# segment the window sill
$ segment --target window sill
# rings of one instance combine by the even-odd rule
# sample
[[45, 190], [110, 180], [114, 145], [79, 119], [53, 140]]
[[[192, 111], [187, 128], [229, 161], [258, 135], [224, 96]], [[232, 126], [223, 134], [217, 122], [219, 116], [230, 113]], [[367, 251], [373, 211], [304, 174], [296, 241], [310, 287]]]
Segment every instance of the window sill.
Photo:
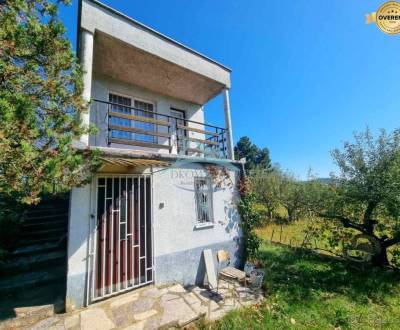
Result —
[[207, 222], [203, 223], [197, 223], [194, 227], [195, 230], [199, 229], [203, 229], [212, 228], [214, 227], [214, 223], [212, 222]]

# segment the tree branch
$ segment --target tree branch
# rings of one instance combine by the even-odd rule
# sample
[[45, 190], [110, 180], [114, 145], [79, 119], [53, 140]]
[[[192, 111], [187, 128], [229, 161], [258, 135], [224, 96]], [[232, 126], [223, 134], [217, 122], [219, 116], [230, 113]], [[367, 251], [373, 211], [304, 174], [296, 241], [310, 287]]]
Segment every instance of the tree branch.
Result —
[[374, 236], [366, 230], [363, 226], [356, 223], [355, 223], [348, 218], [346, 218], [346, 217], [334, 214], [330, 214], [318, 213], [318, 216], [325, 218], [335, 219], [340, 221], [343, 225], [344, 227], [348, 228], [352, 228], [357, 230], [365, 234], [369, 235]]

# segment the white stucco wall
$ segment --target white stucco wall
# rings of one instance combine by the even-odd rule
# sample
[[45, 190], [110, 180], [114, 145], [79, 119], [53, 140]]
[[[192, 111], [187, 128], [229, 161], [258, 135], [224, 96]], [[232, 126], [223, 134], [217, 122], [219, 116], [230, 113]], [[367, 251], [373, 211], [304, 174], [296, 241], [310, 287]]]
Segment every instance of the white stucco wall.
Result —
[[155, 257], [177, 252], [228, 241], [240, 236], [239, 221], [236, 205], [238, 198], [236, 187], [237, 172], [230, 172], [232, 183], [231, 188], [224, 184], [220, 189], [213, 185], [213, 208], [214, 226], [200, 229], [196, 229], [196, 208], [194, 192], [194, 177], [209, 176], [207, 171], [201, 166], [197, 164], [189, 164], [181, 168], [169, 168], [153, 174], [154, 228], [155, 237], [154, 246]]
[[[191, 103], [175, 99], [148, 91], [136, 86], [117, 81], [105, 76], [98, 75], [94, 75], [92, 85], [92, 99], [102, 100], [108, 102], [109, 98], [109, 93], [125, 96], [154, 104], [154, 112], [166, 115], [171, 115], [170, 109], [174, 108], [185, 111], [185, 115], [186, 119], [202, 123], [204, 123], [204, 114], [203, 107], [196, 104]], [[107, 147], [107, 133], [108, 135], [107, 111], [108, 105], [94, 102], [91, 108], [90, 117], [90, 122], [95, 124], [99, 130], [98, 134], [90, 137], [90, 145], [94, 145], [98, 146]], [[134, 146], [115, 144], [111, 144], [111, 147], [150, 151], [160, 153], [169, 153], [168, 149], [157, 149]], [[204, 135], [196, 132], [188, 132], [190, 137], [199, 138], [204, 138]], [[168, 140], [162, 137], [158, 137], [157, 142], [159, 144], [168, 145]], [[167, 133], [167, 127], [158, 124], [157, 129], [160, 132]], [[190, 123], [187, 126], [204, 129], [202, 125]], [[167, 121], [166, 117], [159, 116], [157, 119]], [[175, 147], [171, 153], [176, 153]]]
[[[239, 216], [237, 211], [238, 193], [236, 189], [236, 183], [239, 177], [239, 172], [232, 166], [229, 172], [231, 180], [225, 180], [223, 185], [219, 188], [214, 185], [212, 198], [214, 226], [200, 229], [196, 228], [196, 210], [194, 186], [194, 177], [208, 176], [208, 172], [198, 163], [176, 163], [168, 168], [153, 168], [152, 188], [153, 198], [153, 232], [155, 283], [160, 284], [171, 282], [180, 282], [184, 284], [192, 284], [201, 279], [204, 273], [204, 266], [202, 260], [202, 252], [204, 248], [212, 248], [214, 255], [219, 248], [230, 250], [235, 262], [240, 259], [239, 242], [241, 235]], [[94, 198], [96, 189], [94, 183], [81, 188], [74, 188], [71, 193], [71, 202], [69, 222], [68, 251], [67, 300], [67, 309], [80, 308], [86, 303], [88, 281], [91, 277], [88, 273], [91, 267], [90, 251], [93, 251], [93, 239], [96, 219], [90, 215], [95, 213], [96, 207]]]

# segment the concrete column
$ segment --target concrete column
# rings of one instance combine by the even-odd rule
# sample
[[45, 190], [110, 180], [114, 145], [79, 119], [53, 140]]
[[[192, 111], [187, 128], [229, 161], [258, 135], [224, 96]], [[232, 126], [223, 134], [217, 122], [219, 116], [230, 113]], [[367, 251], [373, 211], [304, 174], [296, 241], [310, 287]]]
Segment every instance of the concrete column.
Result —
[[234, 160], [234, 152], [233, 141], [232, 126], [231, 121], [230, 106], [229, 91], [228, 89], [224, 89], [224, 102], [225, 122], [225, 127], [227, 130], [227, 153], [228, 159]]
[[90, 260], [88, 256], [89, 249], [88, 240], [90, 234], [89, 230], [89, 226], [91, 210], [91, 185], [90, 184], [77, 188], [73, 188], [70, 194], [69, 220], [68, 233], [68, 245], [67, 252], [68, 256], [67, 273], [66, 298], [66, 310], [70, 311], [81, 308], [87, 303], [86, 298], [88, 271], [88, 263]]
[[[83, 91], [83, 97], [85, 101], [89, 102], [91, 99], [92, 72], [93, 54], [93, 47], [94, 37], [93, 33], [85, 30], [81, 30], [80, 49], [80, 59], [83, 70], [83, 82], [84, 86]], [[90, 108], [88, 108], [86, 112], [81, 113], [81, 121], [84, 126], [88, 127], [90, 123]], [[89, 134], [85, 134], [81, 136], [80, 142], [88, 146], [89, 144]]]

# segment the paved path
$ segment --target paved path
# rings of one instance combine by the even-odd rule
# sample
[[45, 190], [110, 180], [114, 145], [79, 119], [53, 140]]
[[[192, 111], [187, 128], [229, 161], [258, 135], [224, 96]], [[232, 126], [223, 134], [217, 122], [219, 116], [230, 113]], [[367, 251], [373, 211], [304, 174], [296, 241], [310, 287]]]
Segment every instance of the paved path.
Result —
[[260, 302], [263, 298], [261, 294], [236, 284], [231, 284], [220, 280], [219, 294], [212, 293], [207, 290], [196, 287], [186, 289], [179, 284], [163, 287], [150, 286], [111, 298], [106, 301], [94, 304], [87, 308], [71, 313], [55, 315], [39, 322], [29, 329], [39, 330], [43, 329], [62, 330], [101, 330], [122, 329], [131, 330], [168, 328], [173, 327], [182, 327], [202, 317], [206, 318], [212, 321], [221, 317], [231, 309]]

